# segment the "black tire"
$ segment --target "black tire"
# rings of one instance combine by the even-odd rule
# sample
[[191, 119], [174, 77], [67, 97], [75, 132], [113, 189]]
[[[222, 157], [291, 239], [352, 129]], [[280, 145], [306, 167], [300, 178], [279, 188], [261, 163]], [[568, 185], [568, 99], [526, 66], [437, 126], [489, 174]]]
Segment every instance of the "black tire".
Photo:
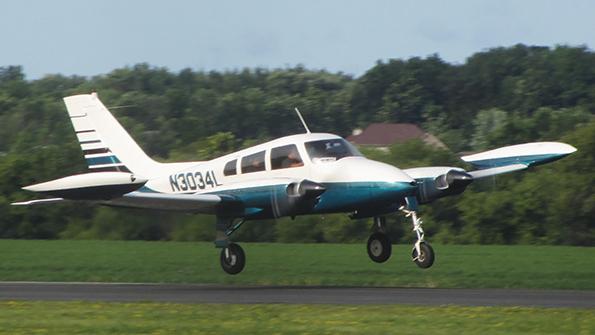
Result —
[[[243, 250], [239, 245], [234, 243], [230, 243], [226, 248], [222, 249], [220, 256], [220, 261], [222, 269], [229, 274], [234, 275], [240, 273], [244, 269], [245, 265], [245, 254]], [[228, 255], [226, 252], [227, 249]]]
[[367, 245], [367, 251], [369, 256], [371, 260], [378, 263], [382, 263], [386, 261], [390, 258], [392, 251], [392, 245], [390, 240], [387, 235], [377, 232], [371, 235], [368, 240]]
[[420, 245], [420, 249], [421, 255], [418, 257], [415, 247], [413, 248], [412, 255], [414, 261], [419, 267], [424, 269], [428, 268], [432, 266], [435, 260], [435, 255], [432, 247], [428, 243], [422, 242]]

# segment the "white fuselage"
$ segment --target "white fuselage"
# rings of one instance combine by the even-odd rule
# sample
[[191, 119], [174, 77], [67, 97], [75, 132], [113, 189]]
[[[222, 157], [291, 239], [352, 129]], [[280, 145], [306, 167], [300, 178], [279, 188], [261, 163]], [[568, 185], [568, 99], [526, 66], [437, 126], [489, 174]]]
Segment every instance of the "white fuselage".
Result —
[[[399, 169], [387, 164], [367, 159], [338, 135], [320, 133], [309, 133], [284, 137], [236, 152], [208, 161], [198, 162], [190, 167], [162, 176], [150, 179], [140, 192], [154, 192], [172, 194], [232, 194], [242, 200], [248, 208], [253, 207], [260, 208], [270, 206], [270, 192], [281, 192], [290, 183], [308, 180], [325, 185], [328, 189], [321, 197], [313, 212], [353, 211], [375, 205], [384, 207], [415, 191], [415, 180]], [[281, 166], [279, 162], [278, 151], [295, 146], [299, 159], [299, 164]], [[316, 150], [332, 149], [333, 144], [340, 150], [350, 150], [345, 157], [322, 154]], [[255, 168], [249, 163], [255, 163]], [[311, 144], [317, 144], [317, 148]]]

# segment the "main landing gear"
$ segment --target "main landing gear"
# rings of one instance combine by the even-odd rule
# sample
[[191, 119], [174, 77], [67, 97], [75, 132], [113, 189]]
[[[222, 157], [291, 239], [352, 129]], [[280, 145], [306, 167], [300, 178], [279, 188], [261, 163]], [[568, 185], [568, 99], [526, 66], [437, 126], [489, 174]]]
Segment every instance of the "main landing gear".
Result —
[[386, 235], [385, 226], [386, 219], [383, 217], [374, 217], [374, 228], [375, 232], [369, 237], [367, 244], [367, 251], [369, 256], [371, 260], [378, 263], [382, 263], [386, 261], [390, 258], [392, 251], [392, 244], [388, 236]]
[[245, 253], [244, 252], [240, 245], [229, 241], [229, 236], [244, 223], [244, 219], [240, 219], [239, 221], [234, 223], [234, 218], [223, 218], [217, 217], [215, 246], [222, 249], [220, 255], [220, 263], [223, 270], [229, 274], [235, 275], [239, 273], [244, 269], [246, 261]]
[[[412, 261], [416, 263], [420, 268], [428, 268], [432, 266], [435, 259], [435, 255], [433, 250], [429, 243], [424, 240], [424, 232], [421, 226], [423, 221], [417, 215], [416, 209], [417, 203], [415, 199], [407, 198], [407, 207], [403, 206], [399, 208], [407, 217], [411, 217], [413, 226], [413, 230], [417, 236], [417, 240], [414, 245], [412, 251]], [[378, 263], [382, 263], [386, 261], [390, 258], [392, 250], [391, 242], [386, 233], [385, 225], [386, 221], [384, 217], [374, 217], [374, 233], [369, 237], [367, 245], [367, 251], [371, 260]]]
[[238, 274], [244, 269], [245, 265], [245, 254], [242, 248], [238, 244], [234, 243], [229, 243], [227, 247], [223, 248], [220, 255], [220, 263], [223, 270], [229, 274]]

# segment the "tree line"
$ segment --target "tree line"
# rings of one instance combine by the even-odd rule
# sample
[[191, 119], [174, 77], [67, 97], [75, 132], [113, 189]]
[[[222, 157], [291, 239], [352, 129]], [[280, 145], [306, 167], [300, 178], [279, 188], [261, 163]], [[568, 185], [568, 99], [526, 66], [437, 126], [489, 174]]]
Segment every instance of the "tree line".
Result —
[[[447, 64], [438, 55], [380, 61], [360, 77], [324, 71], [312, 71], [300, 66], [282, 69], [247, 69], [227, 72], [182, 70], [178, 72], [145, 64], [117, 69], [107, 74], [93, 77], [49, 75], [37, 80], [27, 80], [20, 66], [0, 66], [0, 238], [44, 238], [183, 240], [212, 240], [214, 233], [213, 217], [97, 207], [78, 203], [27, 208], [12, 208], [8, 203], [32, 197], [19, 187], [84, 171], [86, 167], [61, 97], [95, 91], [147, 153], [161, 161], [196, 160], [207, 159], [273, 138], [302, 132], [301, 125], [292, 111], [295, 106], [300, 108], [312, 131], [331, 132], [347, 137], [354, 128], [362, 128], [373, 122], [408, 122], [417, 124], [443, 141], [449, 149], [437, 149], [416, 141], [395, 145], [387, 153], [363, 148], [368, 157], [388, 162], [402, 168], [435, 165], [466, 166], [458, 158], [460, 152], [474, 152], [509, 144], [545, 140], [564, 141], [578, 148], [578, 152], [561, 161], [525, 172], [491, 178], [472, 184], [463, 195], [439, 200], [421, 209], [427, 233], [433, 241], [447, 243], [521, 243], [595, 245], [595, 157], [595, 53], [585, 47], [558, 46], [553, 48], [517, 45], [491, 49], [471, 55], [463, 64]], [[343, 214], [247, 223], [237, 233], [237, 239], [249, 241], [353, 242], [366, 240], [371, 224], [369, 220], [351, 220]], [[395, 242], [411, 241], [409, 222], [395, 215], [389, 217], [390, 234]]]

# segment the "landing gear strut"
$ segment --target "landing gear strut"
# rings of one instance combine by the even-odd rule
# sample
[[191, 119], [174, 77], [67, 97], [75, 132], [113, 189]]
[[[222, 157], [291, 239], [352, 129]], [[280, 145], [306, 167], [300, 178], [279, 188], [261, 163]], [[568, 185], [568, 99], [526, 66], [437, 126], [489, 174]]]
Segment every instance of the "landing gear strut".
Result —
[[392, 251], [392, 244], [385, 232], [385, 217], [374, 217], [374, 228], [375, 232], [369, 237], [367, 245], [367, 251], [369, 256], [371, 260], [378, 263], [382, 263], [386, 261], [390, 258]]
[[407, 197], [407, 207], [403, 206], [398, 209], [405, 213], [407, 217], [412, 217], [413, 230], [417, 236], [417, 240], [414, 245], [412, 252], [412, 261], [416, 263], [421, 268], [428, 268], [432, 266], [435, 259], [435, 255], [432, 247], [424, 239], [424, 232], [421, 226], [423, 222], [417, 215], [416, 209], [417, 207], [417, 202], [415, 198]]
[[229, 241], [229, 237], [244, 223], [244, 218], [235, 223], [233, 218], [227, 218], [217, 217], [216, 228], [216, 235], [215, 246], [218, 248], [222, 248], [220, 255], [220, 263], [223, 270], [229, 274], [238, 274], [244, 269], [246, 260], [245, 254], [242, 248], [237, 244]]

